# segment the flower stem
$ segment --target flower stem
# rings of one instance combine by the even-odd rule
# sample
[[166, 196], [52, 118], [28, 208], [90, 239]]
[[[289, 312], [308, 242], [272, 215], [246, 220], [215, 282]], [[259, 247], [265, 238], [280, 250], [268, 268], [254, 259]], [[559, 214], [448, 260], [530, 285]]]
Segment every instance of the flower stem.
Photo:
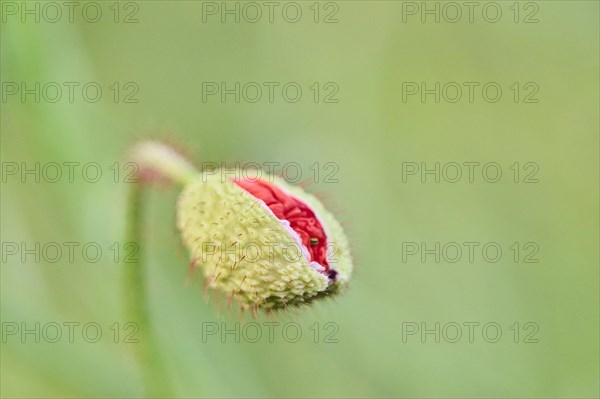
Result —
[[130, 159], [138, 166], [139, 183], [130, 185], [127, 201], [127, 220], [126, 242], [135, 244], [138, 249], [136, 263], [124, 263], [124, 298], [127, 320], [136, 323], [138, 330], [138, 341], [135, 345], [135, 355], [142, 373], [143, 383], [148, 397], [162, 398], [170, 396], [170, 387], [164, 365], [157, 348], [157, 342], [150, 320], [150, 310], [147, 302], [148, 294], [146, 288], [145, 248], [142, 244], [144, 238], [143, 233], [143, 215], [145, 187], [148, 181], [142, 177], [149, 172], [153, 175], [158, 175], [171, 181], [183, 185], [192, 178], [198, 175], [198, 171], [184, 158], [169, 147], [157, 142], [142, 142], [133, 149]]
[[126, 242], [136, 244], [138, 250], [136, 262], [124, 264], [125, 298], [127, 321], [136, 323], [138, 329], [137, 340], [134, 349], [134, 353], [142, 373], [142, 379], [146, 395], [150, 397], [168, 397], [169, 390], [166, 375], [163, 371], [162, 361], [159, 357], [156, 348], [156, 341], [150, 324], [149, 311], [146, 300], [147, 296], [145, 283], [146, 271], [144, 267], [145, 255], [141, 244], [142, 238], [142, 216], [144, 187], [139, 184], [133, 184], [130, 188], [128, 200], [127, 231]]
[[192, 164], [179, 153], [172, 148], [162, 143], [155, 141], [145, 141], [137, 144], [132, 150], [130, 154], [130, 159], [138, 167], [138, 175], [142, 183], [147, 181], [149, 177], [159, 177], [178, 184], [184, 185], [192, 179], [198, 176], [199, 172]]

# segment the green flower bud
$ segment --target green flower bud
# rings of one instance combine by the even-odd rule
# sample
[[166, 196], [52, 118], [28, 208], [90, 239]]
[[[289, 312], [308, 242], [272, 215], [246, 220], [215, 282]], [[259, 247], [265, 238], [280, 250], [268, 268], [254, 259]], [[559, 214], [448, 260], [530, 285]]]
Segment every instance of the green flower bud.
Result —
[[316, 299], [333, 295], [346, 286], [352, 272], [352, 262], [347, 239], [342, 228], [333, 215], [325, 209], [319, 200], [299, 187], [293, 186], [278, 177], [269, 175], [259, 179], [229, 179], [222, 176], [240, 176], [236, 171], [217, 171], [217, 173], [205, 173], [188, 181], [178, 200], [177, 211], [177, 226], [192, 257], [193, 266], [202, 270], [210, 287], [215, 288], [236, 299], [246, 307], [269, 309], [276, 309], [309, 303]]

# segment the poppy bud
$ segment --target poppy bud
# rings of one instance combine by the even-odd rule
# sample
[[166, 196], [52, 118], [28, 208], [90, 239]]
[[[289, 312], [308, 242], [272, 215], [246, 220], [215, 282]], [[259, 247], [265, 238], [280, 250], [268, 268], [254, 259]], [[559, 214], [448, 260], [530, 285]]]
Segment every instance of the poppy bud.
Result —
[[269, 309], [276, 309], [309, 303], [316, 299], [336, 294], [347, 284], [352, 272], [352, 261], [347, 240], [342, 228], [333, 215], [325, 209], [319, 200], [299, 187], [291, 185], [279, 177], [268, 175], [261, 178], [228, 178], [242, 175], [234, 171], [221, 171], [217, 173], [205, 173], [188, 181], [178, 200], [177, 211], [177, 226], [192, 257], [193, 266], [202, 270], [210, 287], [215, 288], [238, 300], [246, 307]]

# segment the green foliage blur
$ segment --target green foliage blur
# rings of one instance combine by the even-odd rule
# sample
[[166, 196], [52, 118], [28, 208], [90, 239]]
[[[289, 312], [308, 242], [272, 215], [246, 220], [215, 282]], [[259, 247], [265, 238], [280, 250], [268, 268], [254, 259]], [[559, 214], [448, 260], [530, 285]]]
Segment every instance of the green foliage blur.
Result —
[[[483, 1], [468, 22], [467, 8], [458, 22], [445, 2], [353, 1], [297, 2], [303, 16], [294, 24], [281, 15], [286, 2], [275, 8], [272, 23], [264, 6], [261, 20], [249, 22], [256, 14], [241, 1], [239, 24], [231, 14], [221, 23], [221, 6], [235, 10], [236, 2], [167, 1], [97, 2], [103, 15], [96, 23], [81, 17], [87, 2], [79, 2], [71, 23], [66, 8], [57, 22], [52, 8], [37, 21], [13, 7], [44, 7], [45, 2], [2, 2], [1, 32], [1, 242], [1, 397], [141, 397], [144, 393], [123, 310], [122, 261], [128, 148], [139, 139], [159, 138], [181, 147], [197, 162], [263, 162], [297, 163], [311, 190], [322, 194], [348, 230], [357, 266], [351, 287], [344, 295], [307, 308], [259, 318], [204, 297], [202, 282], [188, 278], [189, 258], [175, 231], [176, 187], [161, 186], [149, 193], [145, 209], [144, 241], [151, 320], [166, 367], [165, 376], [175, 397], [583, 397], [599, 396], [599, 257], [598, 253], [599, 7], [596, 1], [497, 2], [503, 14], [495, 24], [482, 17]], [[100, 164], [102, 175], [96, 183], [83, 180], [79, 166], [71, 183], [66, 168], [56, 183], [50, 166], [36, 183], [35, 164]], [[25, 243], [27, 249], [57, 242], [64, 252], [59, 260], [12, 253], [7, 243]], [[211, 82], [230, 88], [255, 81], [264, 91], [257, 102], [252, 84], [236, 103], [234, 95], [206, 94]], [[80, 251], [86, 243], [98, 243], [104, 253], [97, 263], [86, 260]], [[299, 102], [286, 101], [281, 88], [291, 81], [303, 88]], [[503, 174], [495, 184], [482, 178], [482, 166], [493, 161]], [[485, 100], [481, 88], [491, 81], [503, 88], [498, 102]], [[496, 242], [503, 251], [497, 263], [485, 259], [481, 247]], [[439, 103], [433, 94], [406, 94], [424, 81], [428, 91], [440, 82]], [[90, 81], [103, 89], [98, 102], [89, 100], [82, 91]], [[39, 103], [33, 94], [11, 93], [24, 82], [30, 90], [40, 83]], [[422, 12], [422, 8], [441, 9], [440, 22]], [[479, 162], [471, 183], [464, 162]], [[277, 82], [272, 103], [263, 82]], [[326, 181], [328, 163], [334, 164], [336, 182]], [[79, 243], [70, 262], [64, 243]], [[78, 323], [71, 343], [64, 323]], [[263, 336], [253, 344], [255, 333], [247, 323], [257, 323]], [[464, 82], [477, 82], [472, 103]], [[478, 242], [471, 263], [465, 243]], [[279, 323], [270, 342], [266, 322]], [[96, 325], [102, 329], [98, 342], [89, 342]], [[438, 164], [440, 176], [420, 172]], [[62, 87], [62, 97], [55, 102], [55, 86], [50, 81]], [[461, 166], [462, 176], [454, 183], [455, 163]], [[58, 323], [63, 337], [51, 343]], [[65, 82], [74, 82], [72, 103]], [[462, 88], [462, 97], [453, 103], [456, 87]], [[82, 327], [94, 323], [84, 340]], [[463, 255], [452, 263], [457, 245]], [[23, 167], [35, 171], [22, 177]], [[498, 325], [502, 335], [494, 342]]]

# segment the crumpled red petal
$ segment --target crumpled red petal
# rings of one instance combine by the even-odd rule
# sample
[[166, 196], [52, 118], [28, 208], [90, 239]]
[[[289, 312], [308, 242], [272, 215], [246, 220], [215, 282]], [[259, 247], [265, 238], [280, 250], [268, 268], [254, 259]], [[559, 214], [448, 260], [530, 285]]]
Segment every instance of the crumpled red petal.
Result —
[[298, 234], [303, 244], [307, 249], [311, 258], [310, 260], [318, 263], [326, 269], [323, 273], [327, 274], [329, 267], [327, 260], [327, 238], [322, 226], [309, 206], [298, 199], [286, 193], [275, 185], [267, 181], [260, 179], [255, 180], [243, 179], [234, 179], [235, 183], [253, 196], [264, 201], [279, 220], [287, 220], [290, 224], [291, 228]]

